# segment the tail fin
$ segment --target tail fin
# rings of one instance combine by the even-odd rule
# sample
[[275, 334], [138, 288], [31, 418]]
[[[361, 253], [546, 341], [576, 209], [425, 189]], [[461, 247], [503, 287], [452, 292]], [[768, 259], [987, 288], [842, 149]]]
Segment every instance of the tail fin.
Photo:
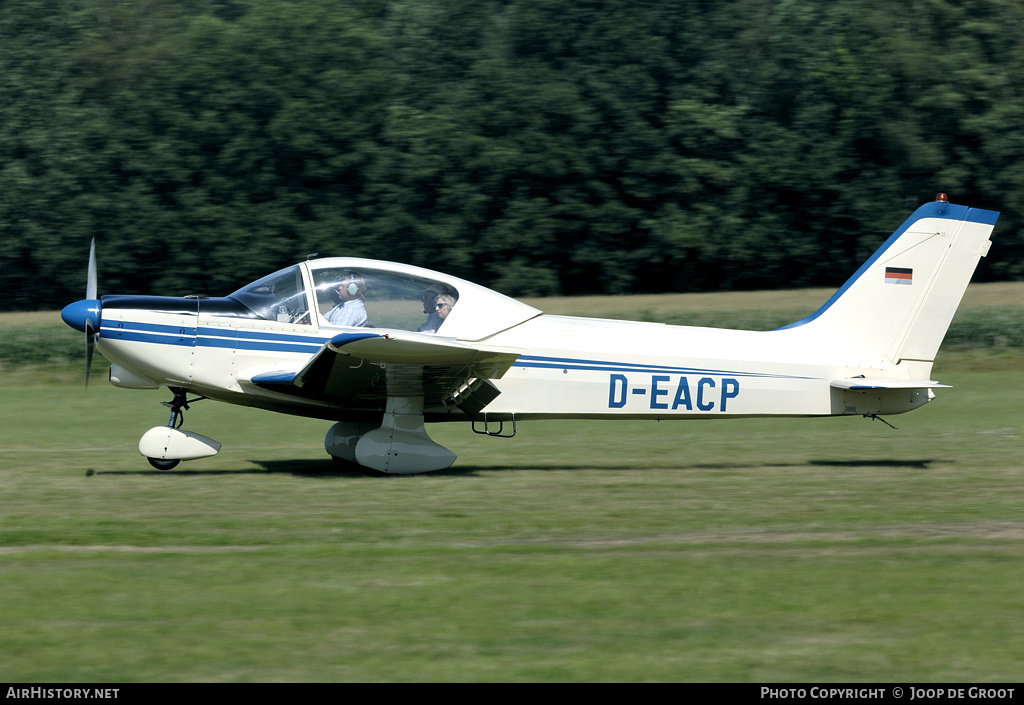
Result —
[[939, 201], [922, 205], [816, 313], [785, 328], [803, 327], [805, 332], [824, 344], [837, 344], [858, 360], [898, 364], [904, 360], [933, 361], [980, 258], [986, 255], [991, 244], [989, 237], [999, 216], [997, 212], [970, 208]]

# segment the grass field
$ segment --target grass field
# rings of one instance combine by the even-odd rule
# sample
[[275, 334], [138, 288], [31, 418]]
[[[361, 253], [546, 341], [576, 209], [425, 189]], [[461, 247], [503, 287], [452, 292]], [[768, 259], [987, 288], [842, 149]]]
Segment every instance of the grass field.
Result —
[[[521, 423], [515, 439], [480, 438], [461, 425], [437, 426], [431, 435], [461, 455], [452, 470], [418, 477], [375, 478], [335, 472], [320, 444], [328, 424], [206, 402], [193, 405], [185, 425], [225, 442], [222, 454], [163, 473], [151, 469], [135, 448], [142, 431], [166, 421], [165, 392], [122, 391], [99, 382], [84, 391], [77, 363], [10, 363], [0, 373], [0, 679], [11, 682], [252, 681], [1017, 681], [1024, 677], [1024, 420], [1018, 392], [1024, 384], [1024, 358], [1018, 346], [992, 339], [980, 347], [961, 345], [940, 357], [934, 376], [953, 386], [922, 410], [890, 418], [898, 431], [865, 419]], [[1022, 290], [1012, 288], [964, 309], [983, 319], [1020, 316]], [[0, 316], [9, 340], [26, 324], [46, 339], [50, 320], [13, 321]], [[676, 316], [678, 300], [648, 303], [653, 315]]]

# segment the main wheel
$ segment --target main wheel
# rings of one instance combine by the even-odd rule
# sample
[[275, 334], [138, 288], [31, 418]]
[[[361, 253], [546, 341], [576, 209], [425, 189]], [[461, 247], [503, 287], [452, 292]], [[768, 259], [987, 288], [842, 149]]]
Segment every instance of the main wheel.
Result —
[[157, 459], [159, 458], [148, 457], [147, 459], [152, 466], [157, 469], [163, 471], [171, 470], [181, 462], [180, 459]]

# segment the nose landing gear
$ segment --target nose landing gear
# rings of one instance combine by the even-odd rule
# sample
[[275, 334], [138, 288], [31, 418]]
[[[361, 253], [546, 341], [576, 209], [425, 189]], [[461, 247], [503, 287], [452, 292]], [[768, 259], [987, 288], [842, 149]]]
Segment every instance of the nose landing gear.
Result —
[[[183, 460], [190, 460], [215, 455], [221, 449], [221, 444], [215, 440], [193, 432], [179, 430], [184, 420], [184, 411], [189, 409], [189, 402], [186, 388], [171, 387], [174, 396], [171, 402], [160, 402], [171, 409], [170, 419], [167, 425], [152, 428], [144, 434], [139, 443], [139, 451], [155, 469], [167, 471], [174, 468]], [[192, 404], [207, 397], [199, 397], [191, 400]]]

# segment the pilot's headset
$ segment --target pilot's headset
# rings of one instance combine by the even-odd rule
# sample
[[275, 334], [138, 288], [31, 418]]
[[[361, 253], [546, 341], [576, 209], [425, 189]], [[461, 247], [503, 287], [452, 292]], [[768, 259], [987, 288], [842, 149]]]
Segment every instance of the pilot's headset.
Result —
[[346, 288], [347, 292], [350, 296], [354, 296], [362, 294], [366, 289], [365, 281], [361, 276], [354, 272], [348, 272], [345, 277], [349, 282]]

